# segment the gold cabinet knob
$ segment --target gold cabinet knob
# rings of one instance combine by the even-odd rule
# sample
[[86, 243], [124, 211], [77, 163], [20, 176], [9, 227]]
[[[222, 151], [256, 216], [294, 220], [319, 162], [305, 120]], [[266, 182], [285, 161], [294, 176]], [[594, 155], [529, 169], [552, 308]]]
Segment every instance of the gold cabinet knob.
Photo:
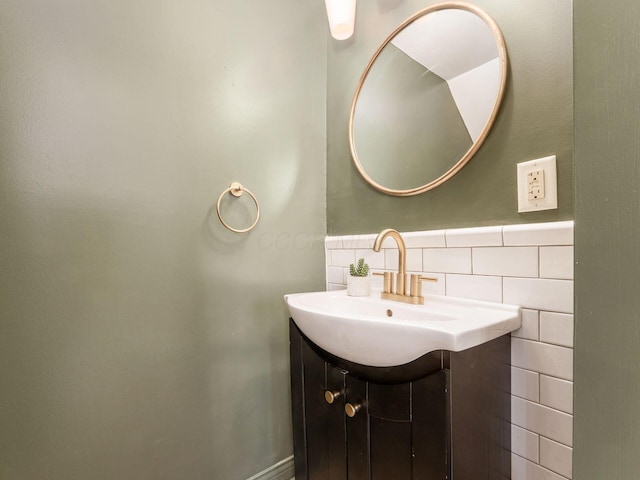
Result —
[[342, 396], [342, 392], [341, 391], [337, 391], [333, 392], [328, 390], [326, 390], [324, 394], [325, 401], [329, 404], [333, 404], [335, 400], [341, 396]]
[[360, 410], [361, 406], [360, 404], [356, 404], [354, 405], [350, 403], [346, 403], [345, 408], [345, 412], [350, 418], [354, 417], [359, 410]]

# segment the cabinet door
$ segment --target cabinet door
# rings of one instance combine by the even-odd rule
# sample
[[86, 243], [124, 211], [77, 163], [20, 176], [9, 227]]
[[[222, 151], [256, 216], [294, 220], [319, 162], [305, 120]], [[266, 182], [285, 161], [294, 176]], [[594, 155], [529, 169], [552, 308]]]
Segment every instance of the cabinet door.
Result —
[[370, 458], [370, 469], [371, 480], [387, 480], [391, 479], [404, 480], [412, 480], [412, 434], [411, 411], [411, 383], [405, 383], [393, 385], [385, 385], [374, 383], [368, 383], [368, 403]]
[[355, 415], [346, 419], [347, 426], [346, 433], [347, 453], [348, 459], [347, 463], [348, 475], [348, 480], [369, 480], [369, 456], [368, 433], [367, 394], [367, 383], [359, 380], [347, 375], [346, 380], [346, 402], [358, 409]]
[[327, 364], [315, 353], [307, 343], [303, 341], [302, 350], [304, 389], [304, 409], [307, 467], [307, 479], [312, 480], [346, 480], [344, 395], [339, 395], [333, 403], [328, 403], [325, 398], [325, 391], [344, 392], [344, 373]]
[[346, 424], [345, 406], [346, 372], [327, 363], [326, 366], [326, 390], [340, 395], [330, 404], [328, 409], [330, 412], [327, 416], [328, 457], [328, 480], [343, 480], [347, 478]]
[[451, 447], [450, 430], [449, 371], [444, 370], [414, 382], [412, 386], [412, 409], [413, 437], [412, 441], [414, 450], [413, 469], [413, 479], [442, 480], [451, 478], [451, 470], [450, 459]]
[[357, 409], [355, 415], [347, 420], [348, 480], [410, 480], [412, 476], [412, 436], [411, 413], [411, 384], [385, 385], [361, 381], [347, 375], [346, 401]]

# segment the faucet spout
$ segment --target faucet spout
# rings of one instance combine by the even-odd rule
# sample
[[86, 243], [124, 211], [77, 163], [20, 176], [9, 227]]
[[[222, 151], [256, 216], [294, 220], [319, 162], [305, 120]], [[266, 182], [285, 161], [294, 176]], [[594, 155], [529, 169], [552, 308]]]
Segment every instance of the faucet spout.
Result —
[[383, 241], [388, 237], [393, 238], [396, 242], [398, 246], [399, 253], [398, 262], [398, 273], [402, 274], [406, 273], [406, 249], [404, 241], [398, 231], [391, 229], [385, 229], [379, 233], [374, 242], [373, 249], [375, 252], [379, 252], [381, 248]]
[[398, 260], [398, 271], [396, 276], [397, 280], [396, 285], [396, 293], [403, 296], [406, 294], [406, 247], [404, 241], [399, 233], [393, 229], [385, 229], [377, 236], [374, 242], [373, 249], [375, 252], [379, 252], [382, 246], [383, 241], [388, 237], [393, 238], [397, 244], [399, 253]]

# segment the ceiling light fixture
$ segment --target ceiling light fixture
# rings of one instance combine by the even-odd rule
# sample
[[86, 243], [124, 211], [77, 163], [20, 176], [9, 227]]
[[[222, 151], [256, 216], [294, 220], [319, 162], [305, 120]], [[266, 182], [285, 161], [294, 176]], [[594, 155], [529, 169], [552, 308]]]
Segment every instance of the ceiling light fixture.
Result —
[[325, 2], [330, 29], [332, 37], [338, 40], [344, 40], [349, 38], [353, 34], [354, 28], [356, 5], [356, 0], [325, 0]]

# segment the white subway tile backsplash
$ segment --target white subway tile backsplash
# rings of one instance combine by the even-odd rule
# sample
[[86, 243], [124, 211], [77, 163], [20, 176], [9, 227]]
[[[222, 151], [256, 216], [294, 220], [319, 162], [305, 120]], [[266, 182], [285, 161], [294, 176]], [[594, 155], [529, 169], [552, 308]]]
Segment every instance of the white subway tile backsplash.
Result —
[[539, 340], [539, 312], [536, 310], [521, 309], [521, 328], [511, 333], [512, 336], [531, 340]]
[[375, 239], [375, 235], [369, 234], [364, 235], [348, 235], [343, 237], [343, 248], [348, 249], [364, 249], [371, 248]]
[[522, 398], [536, 402], [539, 402], [540, 398], [540, 373], [515, 367], [511, 367], [511, 393]]
[[473, 273], [477, 275], [492, 275], [526, 277], [538, 277], [538, 265], [539, 263], [537, 247], [489, 247], [485, 248], [472, 248], [472, 257]]
[[543, 436], [554, 440], [568, 446], [572, 446], [572, 416], [570, 415], [518, 397], [512, 396], [511, 403], [511, 419], [512, 423], [520, 427]]
[[325, 239], [325, 248], [328, 249], [339, 249], [343, 248], [343, 237], [341, 236], [327, 236]]
[[[422, 257], [422, 249], [406, 249], [405, 265], [407, 272], [420, 272], [423, 270], [422, 265], [423, 258]], [[399, 259], [398, 256], [399, 254], [397, 249], [384, 249], [385, 267], [388, 270], [398, 271], [399, 264], [398, 263]]]
[[345, 284], [345, 271], [344, 267], [327, 267], [327, 282], [335, 284]]
[[511, 480], [565, 480], [567, 479], [543, 467], [515, 454], [512, 454], [511, 463], [512, 470], [511, 475]]
[[512, 337], [511, 342], [511, 362], [513, 366], [568, 380], [573, 380], [573, 349], [532, 341]]
[[573, 382], [543, 375], [540, 375], [540, 403], [555, 409], [571, 414], [573, 413]]
[[446, 277], [446, 295], [501, 303], [502, 301], [502, 281], [501, 277], [447, 274]]
[[436, 272], [449, 273], [472, 274], [471, 248], [430, 248], [423, 250], [423, 266], [424, 270]]
[[503, 246], [502, 227], [497, 226], [493, 227], [463, 228], [459, 229], [447, 230], [445, 235], [447, 247], [462, 247], [485, 246]]
[[544, 278], [567, 279], [573, 279], [574, 269], [574, 258], [572, 246], [550, 246], [548, 247], [540, 247], [540, 276]]
[[423, 282], [423, 294], [440, 295], [446, 295], [446, 274], [441, 273], [427, 272], [423, 272], [423, 276], [432, 278], [436, 278], [439, 280], [436, 282]]
[[397, 249], [385, 249], [381, 251], [384, 256], [385, 269], [394, 271], [398, 272], [399, 262], [399, 256], [398, 258], [399, 253]]
[[[519, 305], [522, 309], [522, 327], [512, 334], [511, 358], [512, 400], [512, 480], [565, 480], [571, 478], [573, 393], [573, 221], [540, 224], [531, 224], [401, 233], [407, 248], [407, 271], [439, 278], [438, 283], [424, 282], [423, 293], [428, 294], [457, 296]], [[389, 237], [383, 244], [383, 251], [376, 253], [371, 249], [377, 233], [361, 235], [333, 236], [325, 238], [327, 290], [344, 289], [349, 265], [362, 256], [374, 271], [396, 271], [398, 264], [397, 243]], [[382, 277], [372, 277], [372, 287], [382, 288]]]
[[384, 252], [376, 252], [371, 249], [356, 249], [355, 254], [356, 260], [360, 258], [364, 258], [366, 263], [369, 265], [370, 269], [380, 270], [385, 268], [385, 256]]
[[503, 240], [505, 246], [540, 245], [574, 245], [574, 239], [573, 229], [574, 225], [573, 220], [572, 221], [558, 222], [536, 224], [511, 225], [503, 227]]
[[511, 430], [511, 448], [512, 452], [520, 456], [537, 463], [539, 462], [539, 443], [540, 439], [539, 435], [533, 433], [527, 430], [521, 428], [515, 425], [512, 425]]
[[398, 244], [395, 239], [389, 236], [388, 235], [382, 243], [381, 247], [385, 249], [396, 249], [398, 248]]
[[541, 436], [539, 448], [540, 456], [540, 464], [545, 467], [570, 479], [572, 478], [572, 448], [553, 441]]
[[423, 269], [423, 257], [421, 249], [406, 249], [406, 266], [407, 272], [421, 272]]
[[445, 237], [445, 230], [434, 230], [436, 231], [416, 232], [410, 232], [402, 234], [406, 248], [441, 248], [446, 246]]
[[569, 347], [573, 347], [574, 335], [574, 319], [573, 315], [550, 312], [540, 312], [540, 340], [544, 342]]
[[508, 277], [504, 277], [504, 303], [519, 305], [524, 308], [567, 313], [573, 313], [574, 304], [573, 295], [573, 281]]
[[383, 277], [378, 275], [372, 275], [371, 280], [371, 285], [372, 289], [376, 289], [381, 291], [383, 288]]
[[331, 250], [330, 252], [331, 262], [330, 266], [336, 266], [349, 267], [350, 264], [355, 262], [355, 250], [351, 249], [346, 250]]

